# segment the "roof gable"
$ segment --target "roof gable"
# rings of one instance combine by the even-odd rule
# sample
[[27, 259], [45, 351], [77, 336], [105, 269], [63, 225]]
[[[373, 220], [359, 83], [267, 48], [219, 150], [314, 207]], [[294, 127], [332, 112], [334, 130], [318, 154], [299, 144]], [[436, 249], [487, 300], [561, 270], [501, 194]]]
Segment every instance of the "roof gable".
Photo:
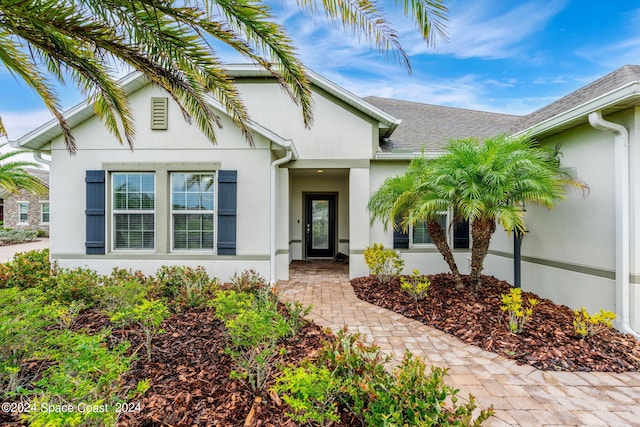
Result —
[[[391, 134], [401, 121], [386, 112], [370, 104], [343, 88], [314, 72], [306, 70], [311, 83], [339, 99], [378, 122], [381, 135]], [[60, 137], [62, 133], [57, 121], [53, 119], [16, 140], [10, 142], [13, 147], [39, 150], [56, 138]], [[93, 105], [88, 99], [66, 111], [64, 115], [71, 128], [72, 128], [95, 116]], [[268, 77], [272, 75], [261, 66], [250, 64], [231, 64], [226, 66], [227, 72], [232, 76], [237, 78], [248, 77]], [[142, 73], [134, 72], [122, 78], [119, 82], [127, 94], [131, 94], [150, 83]], [[249, 121], [249, 127], [255, 132], [281, 145], [283, 138], [279, 137], [272, 132], [253, 121]], [[213, 97], [209, 97], [210, 104], [220, 112], [227, 114], [223, 107]], [[277, 140], [272, 139], [275, 135]]]

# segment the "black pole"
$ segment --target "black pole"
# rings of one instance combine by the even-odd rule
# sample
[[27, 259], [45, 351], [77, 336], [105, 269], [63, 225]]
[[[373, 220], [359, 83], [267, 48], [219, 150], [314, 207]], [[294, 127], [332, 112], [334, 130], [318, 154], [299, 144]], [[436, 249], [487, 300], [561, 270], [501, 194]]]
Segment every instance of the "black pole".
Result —
[[514, 287], [519, 288], [521, 287], [521, 248], [523, 235], [524, 234], [514, 230]]

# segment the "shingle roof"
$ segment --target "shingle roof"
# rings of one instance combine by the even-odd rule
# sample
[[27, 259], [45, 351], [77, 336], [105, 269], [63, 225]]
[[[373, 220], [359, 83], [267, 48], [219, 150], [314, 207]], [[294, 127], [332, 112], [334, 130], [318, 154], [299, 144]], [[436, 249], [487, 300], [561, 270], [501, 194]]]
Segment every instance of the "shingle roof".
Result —
[[640, 82], [640, 65], [626, 65], [591, 83], [534, 112], [523, 117], [510, 128], [507, 133], [513, 134], [528, 129], [533, 126], [564, 112], [593, 100], [603, 95], [620, 88], [632, 82]]
[[484, 138], [504, 132], [516, 122], [521, 116], [503, 114], [449, 107], [445, 107], [408, 101], [376, 97], [365, 97], [365, 101], [397, 118], [402, 119], [401, 123], [388, 140], [381, 144], [383, 151], [419, 151], [423, 148], [428, 152], [438, 152], [448, 140], [470, 137]]

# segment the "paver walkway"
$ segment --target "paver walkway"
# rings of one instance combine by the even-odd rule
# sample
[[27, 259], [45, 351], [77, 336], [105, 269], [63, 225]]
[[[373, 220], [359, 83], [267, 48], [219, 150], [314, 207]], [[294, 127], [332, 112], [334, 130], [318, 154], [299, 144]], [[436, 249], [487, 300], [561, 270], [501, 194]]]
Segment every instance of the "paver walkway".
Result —
[[369, 336], [386, 353], [399, 360], [407, 349], [434, 365], [449, 368], [447, 383], [461, 390], [459, 397], [466, 397], [470, 392], [482, 408], [494, 405], [495, 415], [484, 425], [491, 426], [519, 425], [524, 426], [548, 426], [552, 425], [575, 426], [640, 426], [640, 373], [624, 373], [620, 374], [540, 371], [527, 365], [517, 365], [514, 361], [466, 344], [445, 333], [358, 299], [353, 291], [348, 278], [348, 266], [331, 262], [297, 261], [291, 265], [290, 281], [277, 284], [283, 299], [314, 305], [309, 318], [318, 324], [336, 330], [346, 325], [351, 332], [359, 331]]

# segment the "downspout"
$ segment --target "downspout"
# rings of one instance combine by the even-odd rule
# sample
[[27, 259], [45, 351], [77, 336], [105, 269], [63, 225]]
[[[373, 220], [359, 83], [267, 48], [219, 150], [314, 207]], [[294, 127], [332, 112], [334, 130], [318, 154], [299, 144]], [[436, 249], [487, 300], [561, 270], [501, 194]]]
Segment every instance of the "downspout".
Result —
[[273, 286], [276, 282], [276, 253], [277, 249], [276, 240], [276, 230], [277, 226], [276, 222], [277, 184], [277, 180], [276, 176], [278, 167], [283, 164], [288, 162], [293, 158], [295, 147], [290, 141], [285, 141], [285, 144], [281, 145], [285, 150], [285, 156], [272, 162], [271, 164], [270, 179], [270, 284]]
[[635, 338], [640, 339], [640, 334], [632, 329], [630, 325], [630, 241], [629, 237], [630, 225], [630, 200], [629, 190], [630, 186], [629, 163], [629, 134], [627, 129], [622, 125], [604, 120], [601, 111], [594, 111], [589, 114], [589, 123], [596, 129], [614, 134], [615, 198], [616, 240], [616, 326], [621, 332], [632, 334]]

